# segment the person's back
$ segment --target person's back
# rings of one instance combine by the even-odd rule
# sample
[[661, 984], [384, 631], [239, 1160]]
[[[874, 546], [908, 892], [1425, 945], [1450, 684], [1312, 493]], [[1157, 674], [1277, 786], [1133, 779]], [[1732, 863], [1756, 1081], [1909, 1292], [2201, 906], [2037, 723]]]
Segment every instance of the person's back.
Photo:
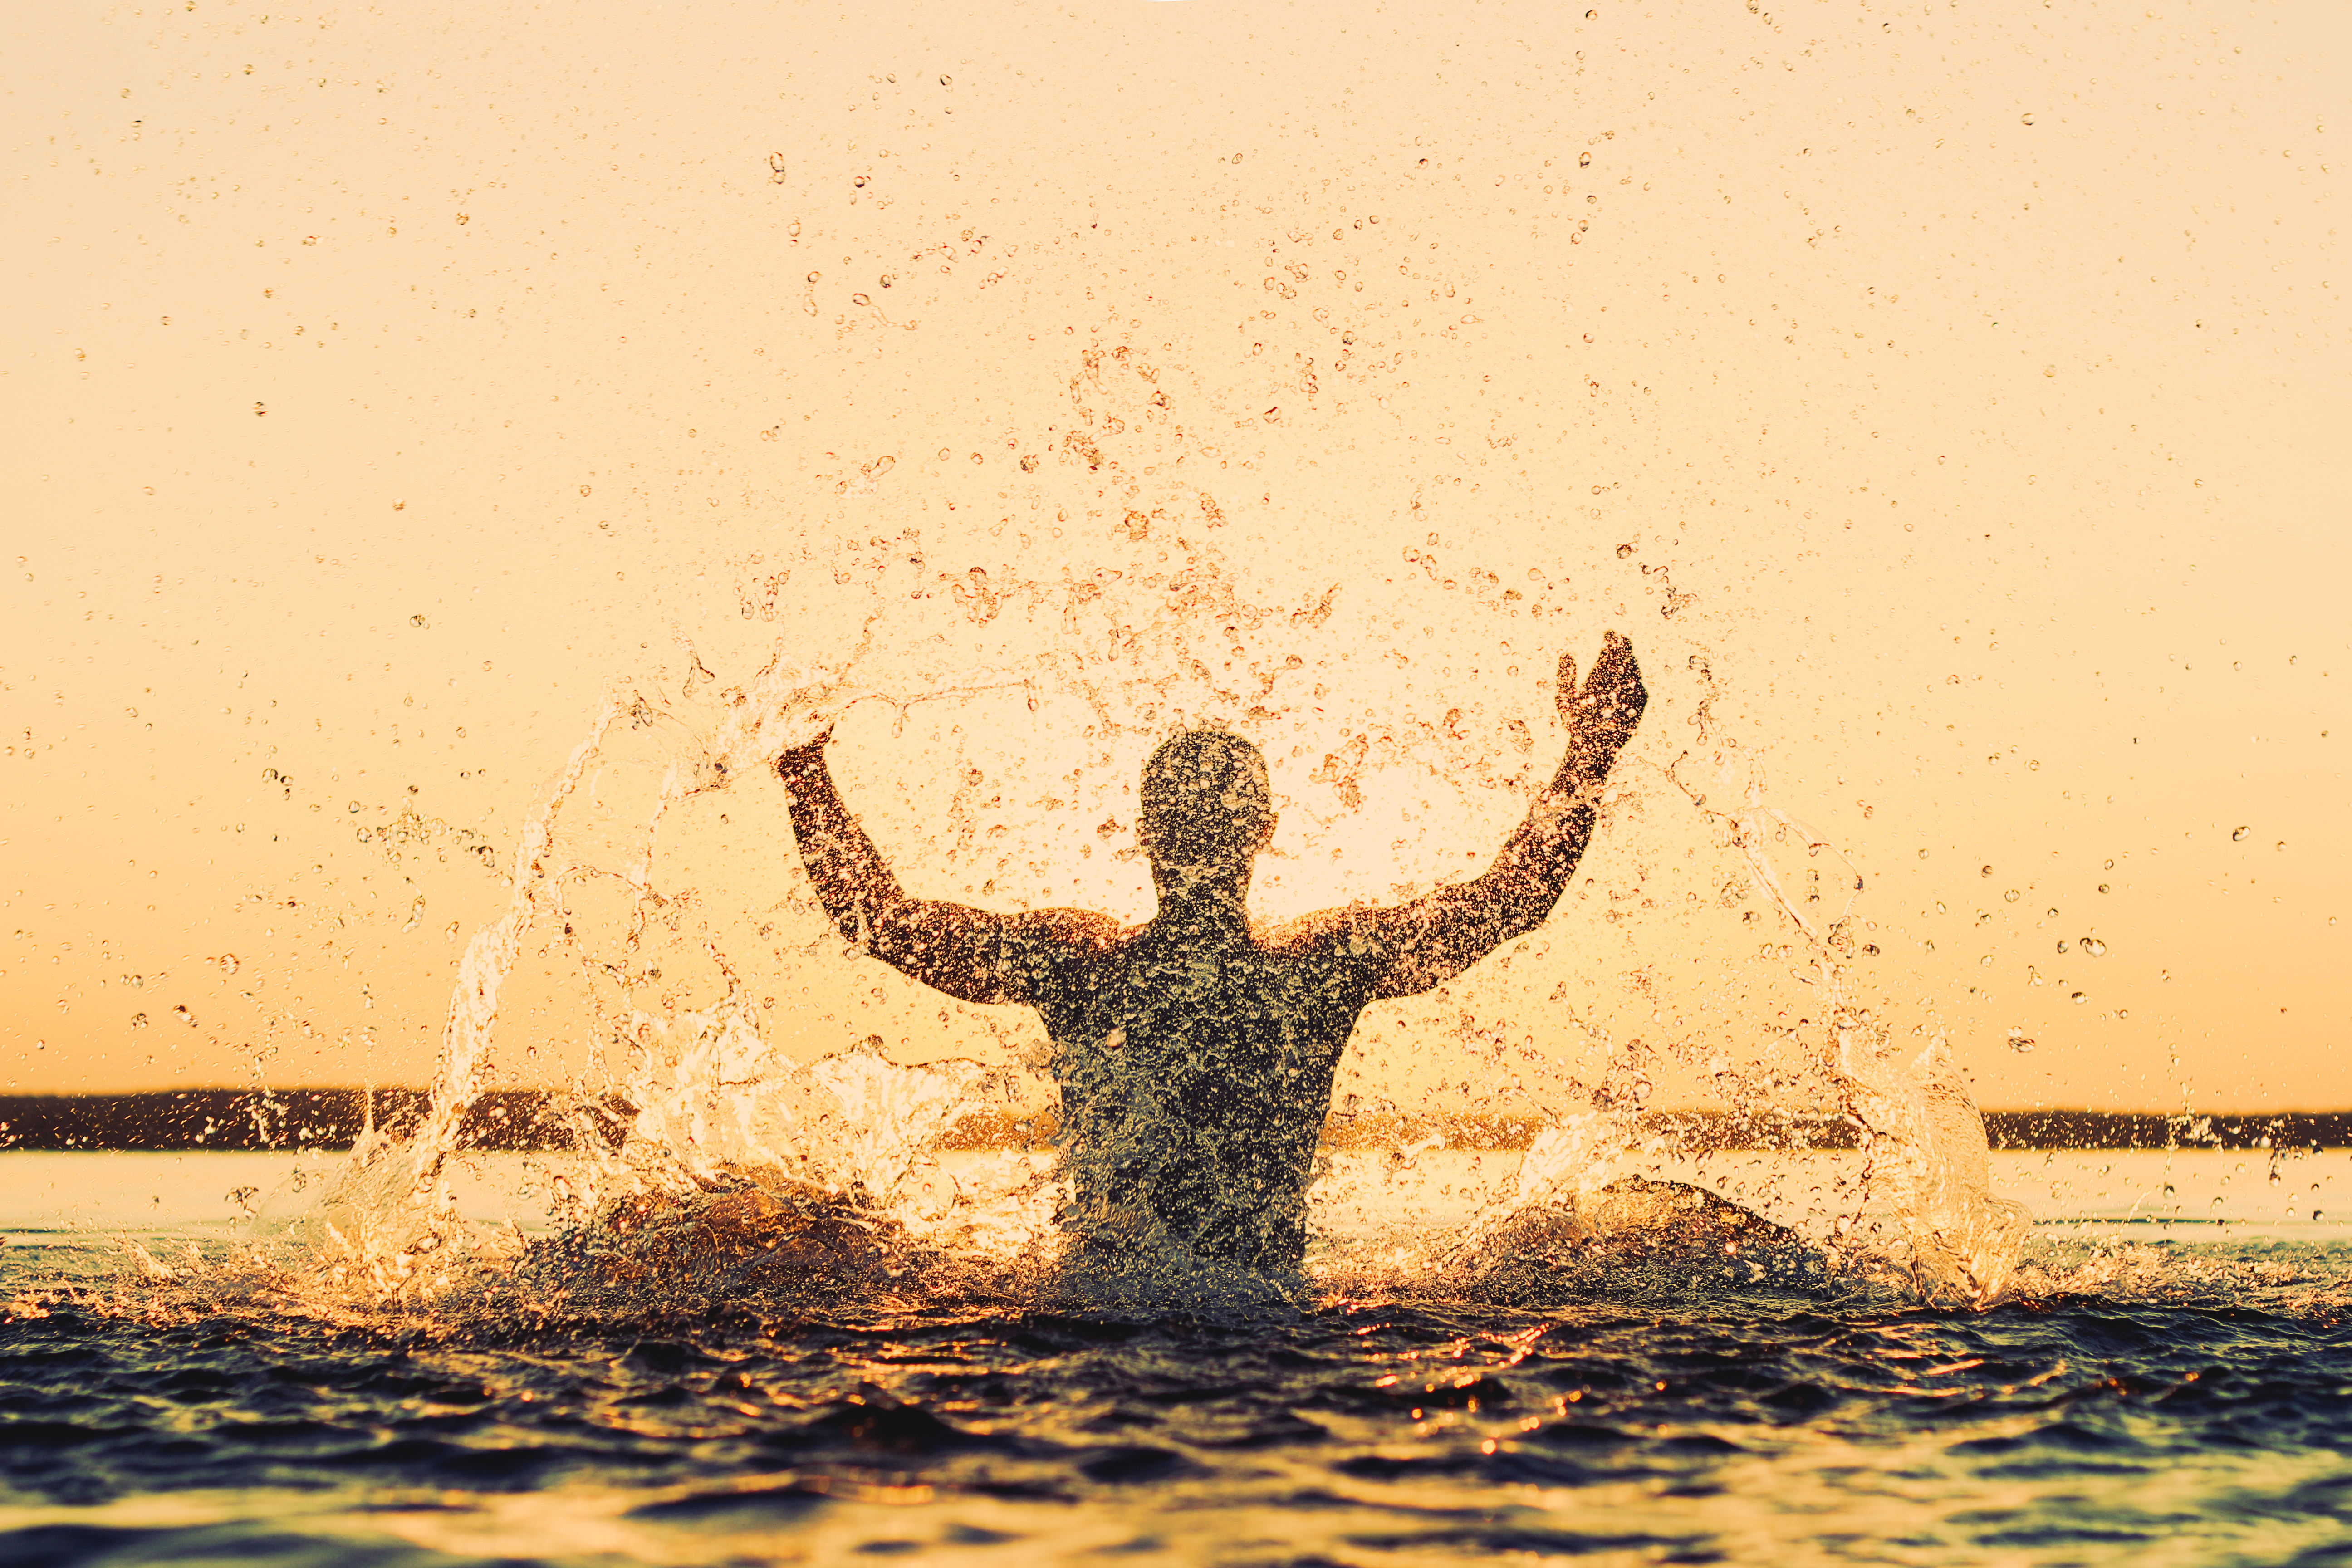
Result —
[[1304, 1195], [1339, 1058], [1366, 991], [1316, 945], [1252, 930], [1238, 909], [1219, 900], [1166, 901], [1150, 924], [1061, 960], [1035, 1001], [1054, 1045], [1072, 1199], [1065, 1222], [1080, 1236], [1101, 1240], [1180, 1240], [1200, 1256], [1259, 1268], [1296, 1262], [1304, 1247]]
[[1084, 1243], [1181, 1246], [1202, 1259], [1266, 1270], [1296, 1266], [1305, 1247], [1305, 1194], [1340, 1055], [1365, 1005], [1432, 988], [1542, 921], [1568, 882], [1593, 826], [1593, 795], [1646, 702], [1629, 644], [1613, 634], [1580, 690], [1571, 658], [1561, 659], [1558, 703], [1571, 741], [1559, 771], [1486, 875], [1401, 906], [1334, 909], [1276, 928], [1254, 928], [1245, 912], [1251, 865], [1276, 826], [1264, 758], [1244, 740], [1213, 730], [1186, 731], [1160, 747], [1145, 768], [1139, 829], [1159, 893], [1159, 912], [1140, 928], [1073, 909], [1007, 916], [906, 896], [835, 791], [823, 761], [824, 737], [781, 760], [797, 841], [814, 886], [842, 934], [907, 973], [965, 1001], [1022, 1003], [1037, 1007], [1054, 1047], [1053, 1069], [1062, 1089], [1063, 1155], [1073, 1197], [1064, 1222]]

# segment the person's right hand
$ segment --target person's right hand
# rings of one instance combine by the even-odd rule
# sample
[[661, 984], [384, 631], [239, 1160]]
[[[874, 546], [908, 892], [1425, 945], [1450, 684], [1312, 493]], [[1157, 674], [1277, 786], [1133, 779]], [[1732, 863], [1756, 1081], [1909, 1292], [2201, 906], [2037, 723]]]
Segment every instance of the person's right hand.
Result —
[[800, 745], [789, 748], [781, 753], [776, 763], [779, 774], [786, 774], [814, 765], [822, 765], [823, 752], [830, 739], [833, 727], [829, 722], [812, 738]]
[[1631, 736], [1645, 710], [1647, 695], [1629, 641], [1614, 630], [1605, 632], [1602, 649], [1580, 686], [1573, 652], [1564, 652], [1558, 667], [1555, 699], [1561, 721], [1570, 733], [1569, 763], [1596, 775], [1606, 773], [1619, 750]]

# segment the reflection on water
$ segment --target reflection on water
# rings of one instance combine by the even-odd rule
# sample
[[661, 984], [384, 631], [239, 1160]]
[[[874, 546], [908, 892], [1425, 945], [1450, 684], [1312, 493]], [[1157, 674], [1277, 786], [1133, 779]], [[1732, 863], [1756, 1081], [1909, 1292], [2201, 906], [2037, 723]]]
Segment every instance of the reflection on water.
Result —
[[[2352, 1239], [2343, 1226], [2155, 1226], [2114, 1213], [2168, 1181], [2184, 1207], [2241, 1190], [2237, 1154], [1999, 1155], [2003, 1183], [2041, 1199], [2042, 1217], [2003, 1303], [1983, 1311], [1927, 1310], [1888, 1289], [1828, 1278], [1739, 1282], [1664, 1252], [1532, 1307], [1448, 1294], [1438, 1272], [1397, 1262], [1381, 1292], [1224, 1313], [1057, 1307], [868, 1276], [823, 1300], [737, 1297], [549, 1324], [448, 1307], [326, 1315], [292, 1278], [239, 1275], [216, 1233], [183, 1215], [148, 1225], [141, 1246], [177, 1279], [156, 1279], [105, 1235], [26, 1232], [73, 1205], [100, 1224], [157, 1195], [254, 1184], [261, 1156], [0, 1155], [12, 1237], [0, 1257], [0, 1557], [36, 1563], [177, 1561], [740, 1563], [919, 1552], [926, 1561], [1427, 1562], [1529, 1553], [1631, 1561], [2117, 1562], [2132, 1558], [2321, 1563], [2351, 1548]], [[1435, 1151], [1338, 1161], [1318, 1195], [1331, 1247], [1367, 1249], [1473, 1222], [1517, 1156]], [[475, 1162], [459, 1209], [487, 1222], [528, 1177], [520, 1156]], [[2341, 1151], [2292, 1163], [2303, 1188], [2352, 1197], [2352, 1161]], [[1749, 1195], [1768, 1160], [1726, 1162], [1712, 1179]]]

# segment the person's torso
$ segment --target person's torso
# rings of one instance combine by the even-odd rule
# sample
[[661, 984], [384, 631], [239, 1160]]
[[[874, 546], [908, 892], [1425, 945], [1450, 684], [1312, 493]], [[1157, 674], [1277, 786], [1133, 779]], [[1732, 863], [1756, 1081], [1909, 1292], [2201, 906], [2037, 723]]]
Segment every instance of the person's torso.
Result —
[[1065, 1166], [1073, 1186], [1072, 1221], [1081, 1232], [1132, 1226], [1146, 1217], [1202, 1257], [1259, 1268], [1295, 1265], [1304, 1246], [1305, 1195], [1339, 1058], [1363, 1001], [1328, 962], [1264, 948], [1239, 921], [1169, 922], [1164, 916], [1113, 947], [1070, 963], [1041, 1007], [1062, 1088]]

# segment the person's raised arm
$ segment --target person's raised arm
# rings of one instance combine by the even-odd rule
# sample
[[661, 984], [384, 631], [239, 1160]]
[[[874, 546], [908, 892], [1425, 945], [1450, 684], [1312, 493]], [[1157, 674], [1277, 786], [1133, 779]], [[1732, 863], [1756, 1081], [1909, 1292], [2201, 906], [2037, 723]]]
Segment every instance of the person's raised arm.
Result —
[[1599, 789], [1644, 711], [1646, 696], [1630, 643], [1612, 630], [1581, 686], [1572, 654], [1563, 654], [1558, 670], [1554, 700], [1569, 736], [1566, 756], [1486, 873], [1469, 882], [1443, 887], [1412, 902], [1392, 908], [1333, 911], [1303, 923], [1367, 963], [1372, 998], [1402, 996], [1430, 989], [1463, 972], [1495, 948], [1532, 930], [1546, 918], [1572, 877], [1594, 826]]
[[824, 908], [844, 938], [914, 978], [961, 1000], [978, 1003], [1034, 1003], [1042, 976], [1043, 946], [1059, 937], [1085, 938], [1099, 920], [1071, 911], [1044, 911], [1014, 917], [907, 895], [859, 823], [843, 804], [823, 758], [829, 732], [782, 754], [777, 770], [788, 791], [791, 821], [803, 866]]

